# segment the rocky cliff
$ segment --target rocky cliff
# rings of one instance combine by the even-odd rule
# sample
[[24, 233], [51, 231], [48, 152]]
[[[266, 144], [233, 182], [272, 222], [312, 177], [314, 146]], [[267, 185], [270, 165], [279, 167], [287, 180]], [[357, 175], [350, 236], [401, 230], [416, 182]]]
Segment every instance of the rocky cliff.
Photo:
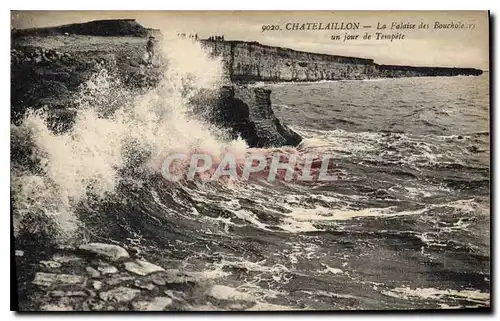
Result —
[[125, 36], [144, 37], [148, 35], [151, 30], [144, 27], [138, 23], [133, 19], [118, 19], [114, 20], [98, 20], [85, 23], [78, 23], [52, 27], [23, 29], [12, 30], [12, 38], [31, 36], [44, 36], [69, 35], [80, 35], [103, 36]]
[[[12, 283], [14, 294], [17, 286], [17, 296], [12, 298], [12, 309], [24, 311], [113, 310], [201, 310], [196, 302], [223, 302], [213, 309], [244, 309], [257, 307], [256, 299], [229, 287], [214, 286], [199, 280], [199, 272], [188, 272], [179, 265], [179, 269], [167, 268], [164, 262], [152, 264], [164, 256], [156, 249], [145, 257], [142, 249], [98, 243], [57, 247], [54, 243], [55, 227], [47, 217], [35, 211], [26, 216], [30, 227], [15, 235], [13, 248], [17, 281]], [[153, 90], [161, 80], [164, 72], [160, 65], [147, 66], [143, 58], [146, 40], [142, 31], [134, 22], [119, 21], [115, 24], [95, 22], [89, 25], [73, 25], [40, 30], [14, 31], [11, 46], [11, 169], [36, 173], [40, 171], [39, 160], [33, 151], [32, 138], [19, 126], [28, 110], [46, 109], [49, 115], [48, 124], [56, 133], [71, 130], [73, 120], [81, 106], [81, 95], [87, 81], [104, 70], [124, 88], [127, 93], [143, 93]], [[275, 117], [271, 104], [271, 92], [265, 89], [242, 86], [226, 86], [214, 92], [201, 93], [190, 103], [205, 110], [208, 102], [212, 109], [208, 119], [227, 129], [233, 137], [241, 136], [253, 147], [297, 145], [302, 138], [284, 125]], [[112, 108], [128, 97], [107, 90], [99, 105]], [[117, 227], [111, 223], [121, 219], [106, 217], [106, 223], [87, 217], [85, 223]], [[11, 219], [17, 219], [14, 199], [15, 187], [11, 189]], [[238, 306], [222, 295], [229, 290], [237, 296]], [[149, 219], [142, 221], [148, 230], [152, 225]], [[92, 30], [97, 30], [99, 36], [92, 36]], [[105, 212], [106, 204], [99, 212]], [[187, 302], [188, 297], [196, 298]], [[86, 243], [77, 239], [76, 243]]]
[[[104, 68], [117, 80], [131, 91], [142, 92], [150, 90], [156, 86], [162, 77], [163, 70], [160, 65], [148, 66], [144, 60], [146, 36], [156, 31], [151, 29], [146, 29], [132, 20], [106, 20], [39, 29], [14, 30], [12, 34], [11, 55], [11, 119], [14, 124], [20, 123], [27, 109], [34, 110], [44, 108], [48, 109], [50, 126], [54, 128], [66, 130], [70, 128], [78, 107], [79, 99], [74, 95], [89, 78]], [[271, 91], [241, 87], [235, 88], [228, 87], [221, 89], [221, 93], [210, 93], [209, 97], [216, 97], [210, 101], [213, 112], [208, 119], [228, 129], [234, 136], [241, 135], [251, 147], [275, 147], [287, 145], [297, 145], [302, 138], [280, 123], [274, 115], [271, 105]], [[119, 103], [119, 97], [109, 97], [108, 105]], [[205, 108], [208, 101], [205, 96], [203, 103]]]
[[468, 68], [422, 67], [387, 65], [378, 65], [371, 59], [322, 54], [299, 51], [291, 49], [264, 45], [257, 42], [229, 41], [220, 41], [202, 40], [203, 44], [210, 50], [213, 55], [222, 56], [227, 70], [233, 80], [238, 81], [309, 81], [355, 79], [388, 78], [405, 77], [436, 76], [481, 75], [482, 71], [478, 69]]
[[[205, 111], [204, 115], [209, 121], [227, 129], [234, 140], [239, 136], [245, 140], [249, 146], [255, 147], [284, 146], [296, 146], [301, 142], [302, 137], [280, 122], [280, 120], [276, 117], [272, 108], [271, 97], [271, 90], [260, 88], [250, 88], [246, 86], [238, 86], [224, 86], [217, 93], [208, 95], [205, 93], [198, 99], [193, 99], [192, 103], [196, 106]], [[206, 113], [207, 106], [211, 106], [210, 112]], [[213, 99], [206, 99], [210, 97]]]

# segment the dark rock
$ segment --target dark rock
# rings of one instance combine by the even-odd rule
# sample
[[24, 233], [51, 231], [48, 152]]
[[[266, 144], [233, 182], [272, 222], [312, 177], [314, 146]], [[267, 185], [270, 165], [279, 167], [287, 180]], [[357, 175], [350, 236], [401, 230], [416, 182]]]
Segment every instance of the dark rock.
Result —
[[477, 146], [473, 145], [472, 145], [468, 147], [467, 146], [467, 150], [473, 153], [477, 153], [481, 151], [480, 150]]
[[[269, 89], [259, 88], [252, 89], [245, 87], [236, 87], [234, 91], [234, 97], [228, 99], [221, 96], [222, 104], [234, 105], [236, 112], [232, 112], [227, 108], [223, 110], [222, 122], [232, 127], [235, 131], [239, 132], [242, 138], [246, 140], [250, 147], [269, 147], [296, 146], [301, 142], [302, 138], [286, 126], [282, 125], [275, 115], [271, 103], [271, 92]], [[244, 106], [246, 106], [247, 112]]]
[[235, 91], [233, 87], [225, 86], [220, 89], [220, 95], [215, 109], [213, 113], [213, 117], [212, 122], [229, 130], [232, 140], [240, 136], [247, 142], [249, 146], [257, 146], [258, 144], [257, 130], [254, 123], [250, 119], [250, 107], [243, 101], [241, 99], [235, 98]]
[[[259, 88], [252, 89], [245, 86], [223, 86], [219, 91], [217, 96], [205, 91], [191, 101], [195, 106], [194, 113], [203, 119], [207, 119], [211, 122], [227, 130], [231, 139], [235, 139], [239, 136], [245, 140], [250, 147], [268, 147], [295, 146], [299, 144], [302, 138], [286, 126], [282, 125], [274, 114], [271, 104], [271, 91], [267, 89]], [[212, 110], [207, 112], [206, 106], [212, 106]]]
[[[27, 43], [21, 37], [19, 41], [13, 40], [11, 55], [11, 119], [13, 123], [18, 124], [28, 108], [35, 110], [47, 106], [47, 110], [60, 109], [67, 109], [76, 107], [77, 96], [80, 86], [96, 72], [103, 68], [107, 69], [114, 79], [120, 80], [122, 84], [133, 90], [149, 90], [159, 83], [163, 70], [159, 68], [152, 68], [144, 69], [142, 65], [142, 47], [133, 49], [123, 44], [117, 44], [110, 40], [110, 45], [114, 48], [110, 52], [102, 50], [90, 50], [84, 43], [71, 53], [35, 47], [39, 44], [34, 39]], [[60, 128], [67, 130], [71, 128], [71, 124], [74, 118], [74, 113], [67, 113], [62, 117], [57, 117], [62, 113], [58, 113], [55, 117], [51, 115], [51, 128]], [[130, 55], [131, 50], [135, 55]]]

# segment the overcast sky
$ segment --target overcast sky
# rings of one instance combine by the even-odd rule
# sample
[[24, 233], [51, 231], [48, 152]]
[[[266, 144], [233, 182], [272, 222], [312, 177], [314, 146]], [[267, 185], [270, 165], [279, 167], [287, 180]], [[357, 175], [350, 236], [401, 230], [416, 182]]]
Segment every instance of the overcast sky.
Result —
[[[472, 67], [487, 70], [489, 62], [489, 30], [488, 13], [483, 11], [306, 11], [144, 11], [16, 11], [11, 14], [12, 27], [17, 28], [44, 27], [100, 19], [123, 18], [134, 18], [145, 27], [161, 29], [163, 33], [196, 33], [203, 38], [215, 34], [224, 35], [226, 40], [240, 40], [257, 41], [264, 44], [273, 45], [314, 52], [370, 58], [381, 64], [400, 64], [420, 66]], [[431, 26], [429, 30], [383, 30], [386, 34], [401, 32], [405, 34], [405, 39], [391, 42], [384, 40], [358, 40], [347, 42], [331, 40], [331, 34], [340, 35], [342, 39], [346, 31], [325, 30], [293, 31], [282, 30], [262, 32], [262, 25], [280, 25], [283, 30], [287, 23], [303, 23], [311, 22], [327, 24], [331, 22], [360, 22], [360, 30], [347, 31], [348, 34], [359, 34], [360, 38], [367, 31], [373, 34], [382, 30], [375, 30], [378, 23], [390, 26], [392, 22], [413, 23], [417, 25], [422, 22]], [[436, 30], [432, 28], [436, 21], [444, 23], [463, 23], [476, 25], [473, 29], [456, 29]], [[362, 29], [366, 25], [372, 25], [371, 29]]]

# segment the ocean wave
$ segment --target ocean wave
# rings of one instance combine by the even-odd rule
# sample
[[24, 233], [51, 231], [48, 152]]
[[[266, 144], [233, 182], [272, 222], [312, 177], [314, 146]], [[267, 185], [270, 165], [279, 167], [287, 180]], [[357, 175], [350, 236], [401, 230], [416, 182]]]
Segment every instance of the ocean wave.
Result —
[[477, 290], [462, 290], [446, 289], [424, 288], [417, 288], [413, 289], [408, 287], [401, 287], [390, 290], [381, 291], [384, 295], [407, 300], [432, 300], [440, 302], [442, 308], [452, 308], [447, 303], [454, 302], [461, 302], [454, 308], [468, 307], [489, 306], [490, 297], [490, 293], [481, 292]]
[[[59, 233], [68, 237], [78, 230], [78, 221], [74, 212], [75, 205], [84, 200], [89, 193], [102, 199], [114, 194], [125, 172], [129, 173], [126, 179], [139, 181], [143, 178], [138, 172], [155, 174], [157, 160], [172, 152], [210, 151], [214, 153], [230, 150], [244, 153], [247, 144], [242, 140], [232, 141], [221, 139], [214, 126], [188, 116], [190, 98], [206, 88], [216, 89], [223, 84], [223, 64], [216, 58], [210, 58], [198, 43], [179, 40], [165, 43], [162, 51], [169, 62], [161, 82], [155, 89], [144, 94], [129, 91], [104, 68], [82, 85], [75, 98], [79, 106], [72, 130], [65, 133], [54, 133], [48, 126], [47, 113], [43, 110], [28, 112], [18, 130], [12, 133], [25, 135], [19, 139], [32, 139], [34, 158], [38, 159], [40, 170], [34, 174], [14, 160], [13, 181], [16, 232], [22, 229], [32, 230], [40, 228], [31, 223], [33, 215], [46, 217], [56, 225]], [[110, 106], [109, 97], [114, 97], [113, 106]], [[185, 52], [190, 52], [190, 57], [185, 57]]]

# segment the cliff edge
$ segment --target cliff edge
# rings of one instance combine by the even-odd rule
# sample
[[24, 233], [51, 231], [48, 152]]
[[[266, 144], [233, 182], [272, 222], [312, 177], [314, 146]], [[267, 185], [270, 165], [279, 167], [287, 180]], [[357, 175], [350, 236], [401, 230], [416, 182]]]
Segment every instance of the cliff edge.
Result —
[[314, 53], [295, 50], [287, 48], [269, 46], [255, 42], [202, 40], [203, 45], [215, 56], [223, 57], [226, 69], [234, 81], [270, 81], [275, 82], [296, 81], [309, 81], [332, 80], [388, 78], [434, 76], [482, 75], [482, 70], [471, 68], [427, 67], [400, 66], [394, 65], [379, 65], [372, 59]]
[[[235, 85], [231, 86], [223, 86], [216, 94], [212, 93], [208, 95], [213, 100], [207, 100], [207, 94], [193, 99], [192, 103], [198, 107], [194, 112], [198, 114], [203, 113], [203, 117], [227, 130], [233, 139], [240, 137], [245, 140], [250, 147], [267, 147], [296, 146], [302, 141], [302, 137], [285, 125], [276, 117], [272, 108], [271, 95], [271, 90], [260, 88], [253, 88], [246, 86]], [[207, 106], [211, 106], [211, 110], [207, 113], [206, 110]]]
[[25, 37], [29, 36], [34, 37], [40, 37], [62, 35], [79, 35], [102, 36], [123, 36], [144, 37], [148, 35], [151, 29], [148, 29], [139, 24], [135, 19], [115, 19], [113, 20], [97, 20], [84, 23], [77, 23], [51, 27], [23, 29], [16, 29], [12, 30], [11, 35], [13, 39], [20, 37]]
[[[36, 110], [44, 107], [49, 113], [49, 126], [58, 130], [66, 130], [71, 127], [78, 108], [78, 97], [74, 96], [91, 76], [105, 69], [115, 79], [128, 89], [137, 92], [145, 92], [154, 88], [162, 78], [163, 69], [159, 66], [148, 66], [144, 59], [146, 36], [155, 31], [143, 27], [133, 20], [103, 20], [80, 24], [75, 24], [39, 29], [14, 30], [12, 35], [11, 58], [11, 122], [19, 125], [28, 109]], [[301, 140], [300, 136], [281, 123], [275, 116], [271, 106], [271, 91], [240, 87], [236, 89], [228, 87], [221, 89], [220, 93], [210, 94], [217, 99], [211, 101], [213, 111], [209, 120], [227, 129], [233, 137], [240, 136], [247, 141], [250, 147], [277, 147], [287, 145], [297, 145]], [[114, 97], [110, 97], [109, 104], [113, 104]]]

